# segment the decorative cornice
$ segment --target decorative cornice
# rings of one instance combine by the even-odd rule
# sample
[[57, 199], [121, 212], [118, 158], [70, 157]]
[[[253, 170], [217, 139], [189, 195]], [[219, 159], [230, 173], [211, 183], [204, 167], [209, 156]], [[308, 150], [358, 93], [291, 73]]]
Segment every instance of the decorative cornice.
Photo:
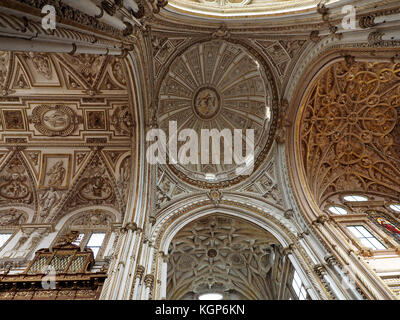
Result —
[[73, 22], [96, 30], [102, 32], [121, 38], [123, 37], [123, 32], [109, 25], [99, 21], [96, 17], [86, 14], [81, 11], [71, 7], [65, 4], [61, 1], [55, 0], [40, 0], [36, 1], [30, 0], [14, 0], [14, 1], [26, 6], [37, 9], [39, 13], [44, 5], [50, 5], [54, 6], [56, 13], [57, 17], [62, 17], [62, 20], [67, 21]]
[[369, 28], [376, 26], [375, 21], [374, 23], [375, 17], [373, 16], [369, 16], [371, 15], [367, 16], [360, 17], [359, 22], [359, 26], [364, 29]]
[[379, 31], [373, 31], [375, 32], [371, 32], [368, 36], [368, 43], [372, 45], [376, 44], [382, 41], [382, 36], [383, 38], [384, 33]]

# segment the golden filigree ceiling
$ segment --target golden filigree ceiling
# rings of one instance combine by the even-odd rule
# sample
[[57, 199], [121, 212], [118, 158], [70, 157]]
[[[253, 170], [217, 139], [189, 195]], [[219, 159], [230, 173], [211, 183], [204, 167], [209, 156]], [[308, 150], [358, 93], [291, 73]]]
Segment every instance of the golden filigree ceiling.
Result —
[[[269, 83], [264, 81], [260, 68], [260, 64], [243, 49], [239, 46], [222, 41], [212, 41], [192, 46], [185, 52], [174, 60], [170, 67], [167, 75], [163, 81], [159, 95], [158, 123], [160, 128], [168, 132], [170, 121], [177, 121], [178, 132], [189, 127], [198, 133], [200, 146], [201, 129], [231, 130], [233, 136], [234, 129], [240, 129], [243, 133], [243, 148], [246, 148], [245, 137], [245, 129], [254, 129], [255, 149], [255, 159], [266, 145], [272, 118], [271, 101], [271, 95]], [[174, 166], [181, 173], [195, 180], [205, 180], [206, 174], [215, 174], [215, 181], [221, 181], [231, 179], [238, 175], [234, 172], [238, 164], [224, 164], [224, 160], [221, 156], [221, 164], [213, 164], [210, 157], [210, 164], [198, 164], [178, 165]], [[241, 157], [246, 153], [241, 150], [234, 150]], [[185, 143], [181, 141], [177, 150]]]
[[187, 225], [179, 231], [170, 244], [169, 253], [167, 294], [169, 299], [195, 299], [197, 295], [209, 292], [215, 292], [223, 294], [225, 299], [276, 299], [278, 295], [277, 284], [283, 261], [281, 253], [281, 248], [277, 240], [269, 233], [253, 225], [238, 219], [229, 218], [218, 214], [213, 214], [213, 216], [199, 219]]
[[297, 122], [299, 144], [298, 149], [306, 182], [318, 205], [336, 193], [356, 192], [374, 194], [398, 200], [400, 195], [400, 146], [399, 142], [400, 130], [399, 114], [400, 110], [400, 64], [384, 62], [337, 62], [327, 68], [311, 85], [302, 103], [300, 115]]

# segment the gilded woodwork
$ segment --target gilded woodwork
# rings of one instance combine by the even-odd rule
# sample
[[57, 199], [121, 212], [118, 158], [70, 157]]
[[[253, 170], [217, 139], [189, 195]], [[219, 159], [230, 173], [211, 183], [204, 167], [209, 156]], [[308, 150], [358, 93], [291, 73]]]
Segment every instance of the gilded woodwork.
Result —
[[[0, 276], [0, 300], [9, 300], [30, 299], [34, 300], [69, 299], [75, 299], [94, 300], [99, 298], [102, 286], [107, 276], [104, 272], [93, 273], [89, 271], [94, 262], [93, 254], [90, 249], [81, 250], [80, 248], [72, 243], [78, 235], [78, 232], [72, 232], [59, 239], [58, 243], [50, 249], [41, 249], [36, 252], [34, 258], [28, 265], [24, 272], [19, 274], [10, 274], [6, 273]], [[43, 286], [43, 282], [53, 281], [46, 279], [47, 270], [50, 266], [55, 270], [56, 274], [54, 280], [54, 288], [47, 288]]]

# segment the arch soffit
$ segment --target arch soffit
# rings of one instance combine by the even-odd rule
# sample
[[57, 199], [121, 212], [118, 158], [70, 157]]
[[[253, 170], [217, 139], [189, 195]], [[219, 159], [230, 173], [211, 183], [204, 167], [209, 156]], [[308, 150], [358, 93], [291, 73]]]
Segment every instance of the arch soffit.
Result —
[[277, 208], [266, 204], [256, 199], [252, 205], [248, 204], [248, 198], [244, 199], [233, 195], [224, 195], [224, 197], [217, 206], [205, 195], [193, 196], [188, 204], [186, 197], [186, 205], [182, 206], [177, 203], [160, 214], [154, 227], [150, 240], [158, 247], [159, 251], [167, 251], [170, 242], [178, 231], [190, 222], [213, 213], [217, 212], [236, 217], [257, 225], [271, 234], [285, 247], [296, 241], [296, 228], [290, 221], [283, 217], [283, 212]]

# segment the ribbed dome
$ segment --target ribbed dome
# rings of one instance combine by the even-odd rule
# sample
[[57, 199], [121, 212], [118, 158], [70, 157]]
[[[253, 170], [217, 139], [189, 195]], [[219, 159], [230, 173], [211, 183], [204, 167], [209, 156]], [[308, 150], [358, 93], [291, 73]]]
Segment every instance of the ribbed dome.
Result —
[[[191, 47], [173, 62], [162, 84], [159, 99], [160, 103], [158, 116], [160, 128], [167, 132], [170, 121], [177, 121], [178, 131], [189, 128], [195, 129], [199, 136], [199, 153], [200, 151], [200, 137], [202, 129], [229, 129], [233, 136], [234, 129], [241, 129], [245, 140], [245, 129], [254, 129], [255, 148], [255, 158], [266, 143], [271, 115], [269, 85], [264, 82], [261, 75], [259, 63], [240, 47], [223, 41], [211, 41]], [[206, 179], [206, 173], [215, 176], [214, 182], [229, 179], [235, 176], [236, 163], [224, 164], [223, 155], [220, 164], [177, 165], [176, 168], [186, 175], [194, 179]], [[244, 150], [234, 150], [235, 153], [243, 152], [240, 156], [245, 156]], [[221, 156], [224, 146], [221, 142]], [[184, 142], [179, 142], [178, 149]], [[245, 141], [243, 141], [243, 148], [245, 148]]]
[[241, 17], [245, 16], [266, 15], [286, 14], [308, 10], [317, 6], [318, 0], [169, 0], [169, 4], [167, 8], [188, 14], [193, 15], [222, 17], [231, 18], [236, 16]]

